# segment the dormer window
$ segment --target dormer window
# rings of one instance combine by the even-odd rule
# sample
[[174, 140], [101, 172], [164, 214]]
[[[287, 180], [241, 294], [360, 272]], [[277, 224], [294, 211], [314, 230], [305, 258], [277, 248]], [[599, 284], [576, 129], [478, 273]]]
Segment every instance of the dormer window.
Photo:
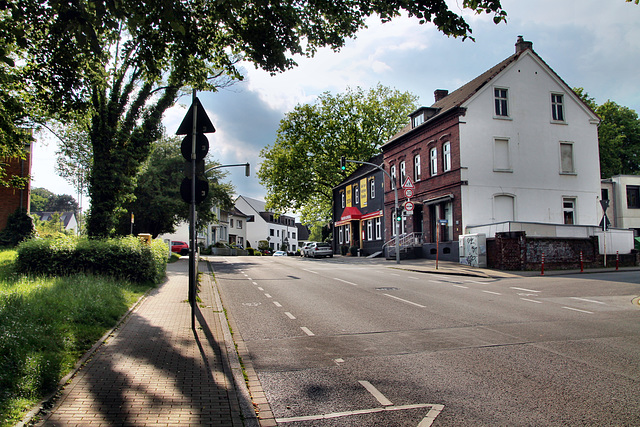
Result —
[[414, 128], [420, 125], [424, 122], [424, 115], [425, 114], [421, 113], [413, 117], [412, 118], [412, 127]]

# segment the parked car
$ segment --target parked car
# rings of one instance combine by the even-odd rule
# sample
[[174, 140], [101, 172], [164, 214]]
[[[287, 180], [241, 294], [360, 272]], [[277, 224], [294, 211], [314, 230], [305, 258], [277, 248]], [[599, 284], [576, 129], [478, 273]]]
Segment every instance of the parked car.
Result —
[[287, 252], [283, 251], [278, 251], [274, 252], [272, 256], [288, 256]]
[[308, 251], [311, 246], [314, 242], [306, 242], [308, 243], [304, 243], [300, 249], [300, 255], [304, 257], [308, 257], [309, 256]]
[[329, 243], [317, 242], [311, 245], [308, 250], [308, 256], [315, 258], [318, 257], [333, 257], [333, 251], [331, 246]]
[[188, 255], [189, 253], [189, 247], [187, 243], [182, 241], [172, 241], [171, 244], [171, 252], [179, 253], [181, 255]]

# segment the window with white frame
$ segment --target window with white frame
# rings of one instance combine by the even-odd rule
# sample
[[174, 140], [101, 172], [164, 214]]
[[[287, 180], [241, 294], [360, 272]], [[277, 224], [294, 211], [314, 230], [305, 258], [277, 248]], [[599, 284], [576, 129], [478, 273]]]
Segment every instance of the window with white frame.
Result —
[[508, 89], [504, 88], [494, 88], [495, 115], [495, 116], [500, 117], [509, 117], [508, 110]]
[[573, 143], [569, 142], [560, 142], [560, 174], [575, 174], [574, 158], [573, 151]]
[[390, 184], [391, 189], [397, 188], [396, 187], [396, 166], [394, 165], [393, 164], [390, 168], [391, 186]]
[[344, 209], [346, 205], [346, 200], [345, 193], [344, 191], [340, 191], [341, 207]]
[[421, 178], [421, 172], [420, 155], [418, 154], [414, 156], [414, 181], [419, 181]]
[[576, 224], [575, 218], [576, 198], [566, 198], [566, 197], [562, 199], [563, 207], [563, 215], [564, 223], [569, 225]]
[[433, 147], [430, 151], [430, 172], [431, 176], [433, 176], [437, 175], [437, 148]]
[[229, 223], [231, 229], [232, 228], [234, 227], [234, 221], [231, 217], [231, 219], [229, 219]]
[[345, 244], [349, 244], [350, 242], [350, 228], [349, 224], [348, 224], [344, 226], [345, 238], [344, 240]]
[[359, 205], [360, 203], [360, 189], [358, 184], [357, 184], [353, 186], [354, 201], [354, 205]]
[[338, 227], [338, 239], [340, 244], [343, 244], [344, 242], [344, 227]]
[[512, 172], [512, 169], [510, 159], [510, 153], [509, 140], [505, 138], [495, 138], [494, 141], [493, 164], [493, 170], [497, 172]]
[[373, 177], [372, 176], [369, 180], [369, 185], [370, 191], [369, 189], [370, 195], [369, 193], [370, 199], [375, 199], [375, 178]]
[[564, 117], [563, 98], [563, 94], [553, 94], [552, 92], [551, 96], [552, 118], [553, 121], [557, 121], [564, 122], [565, 118]]
[[451, 170], [451, 143], [446, 141], [443, 145], [443, 171], [446, 172]]
[[401, 161], [403, 162], [400, 162], [400, 185], [403, 185], [406, 179], [406, 166], [405, 161]]
[[242, 220], [237, 220], [237, 227], [238, 229], [242, 229], [243, 227]]
[[382, 218], [378, 217], [374, 219], [375, 231], [375, 238], [376, 240], [380, 240], [381, 238], [381, 219]]
[[367, 223], [367, 240], [369, 241], [373, 240], [373, 227], [372, 220], [368, 220]]

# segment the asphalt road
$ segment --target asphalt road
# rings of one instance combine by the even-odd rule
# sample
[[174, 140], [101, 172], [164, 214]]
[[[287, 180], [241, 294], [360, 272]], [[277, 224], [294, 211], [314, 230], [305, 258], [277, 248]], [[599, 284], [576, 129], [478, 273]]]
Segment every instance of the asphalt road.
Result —
[[236, 338], [244, 341], [278, 423], [289, 426], [575, 426], [640, 426], [640, 307], [632, 301], [640, 295], [640, 272], [492, 279], [410, 272], [391, 268], [392, 263], [347, 263], [332, 259], [317, 260], [294, 257], [231, 257], [214, 259], [213, 264], [225, 307], [237, 324]]

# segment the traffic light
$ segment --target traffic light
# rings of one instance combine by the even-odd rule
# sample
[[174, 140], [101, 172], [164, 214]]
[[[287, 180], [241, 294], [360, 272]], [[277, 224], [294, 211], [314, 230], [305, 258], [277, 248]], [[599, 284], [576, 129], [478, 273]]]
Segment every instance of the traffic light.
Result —
[[345, 156], [342, 156], [340, 162], [341, 169], [344, 171], [345, 169], [346, 171], [346, 161]]
[[401, 209], [397, 209], [396, 211], [395, 209], [395, 218], [398, 222], [402, 221], [402, 211]]
[[[181, 196], [186, 203], [194, 203], [199, 204], [207, 197], [209, 186], [207, 179], [203, 176], [204, 168], [204, 159], [209, 149], [209, 142], [204, 133], [215, 133], [215, 129], [198, 98], [195, 99], [183, 120], [176, 133], [178, 135], [186, 135], [183, 140], [181, 146], [181, 153], [187, 162], [185, 166], [185, 177], [182, 181], [180, 187]], [[192, 190], [195, 186], [195, 199], [192, 201]], [[196, 115], [195, 120], [195, 135], [193, 134], [194, 126], [194, 114]], [[195, 184], [192, 182], [195, 176]]]

